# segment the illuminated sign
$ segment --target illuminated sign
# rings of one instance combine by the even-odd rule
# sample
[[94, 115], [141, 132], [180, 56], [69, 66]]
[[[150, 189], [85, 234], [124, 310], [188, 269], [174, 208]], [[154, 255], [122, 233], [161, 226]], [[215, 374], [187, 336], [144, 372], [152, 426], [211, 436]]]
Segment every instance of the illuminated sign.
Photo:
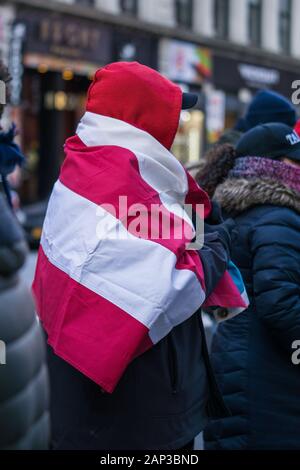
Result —
[[12, 78], [10, 86], [10, 101], [13, 106], [17, 106], [20, 104], [22, 89], [23, 65], [23, 50], [24, 40], [26, 32], [26, 26], [22, 23], [18, 22], [13, 25], [12, 30], [12, 34], [10, 48], [9, 64], [9, 68], [10, 74]]
[[172, 80], [190, 84], [201, 84], [204, 79], [212, 77], [212, 61], [211, 52], [209, 49], [201, 47], [195, 44], [176, 40], [164, 39], [160, 41], [159, 50], [159, 61], [160, 71]]

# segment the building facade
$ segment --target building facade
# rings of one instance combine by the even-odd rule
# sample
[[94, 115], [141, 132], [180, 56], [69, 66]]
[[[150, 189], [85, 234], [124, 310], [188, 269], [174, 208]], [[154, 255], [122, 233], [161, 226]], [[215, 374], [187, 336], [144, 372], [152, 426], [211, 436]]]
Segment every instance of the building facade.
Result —
[[84, 108], [84, 98], [94, 71], [108, 62], [122, 60], [126, 61], [137, 60], [158, 70], [179, 84], [183, 90], [191, 90], [199, 93], [198, 109], [183, 113], [173, 151], [187, 165], [199, 160], [205, 146], [215, 141], [223, 130], [233, 125], [255, 92], [261, 88], [272, 88], [290, 98], [292, 94], [292, 82], [300, 78], [300, 30], [297, 20], [300, 16], [300, 0], [20, 0], [0, 1], [0, 52], [5, 60], [9, 62], [13, 78], [11, 94], [12, 114], [20, 129], [21, 144], [29, 159], [22, 188], [23, 201], [28, 202], [47, 197], [56, 178], [63, 158], [63, 141], [72, 134]]

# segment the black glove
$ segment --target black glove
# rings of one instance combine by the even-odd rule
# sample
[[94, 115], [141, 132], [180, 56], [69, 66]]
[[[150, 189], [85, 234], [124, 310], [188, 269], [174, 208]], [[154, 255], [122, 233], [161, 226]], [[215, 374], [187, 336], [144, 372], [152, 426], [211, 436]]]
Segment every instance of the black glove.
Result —
[[230, 258], [231, 244], [232, 236], [235, 232], [236, 224], [231, 218], [221, 224], [212, 226], [205, 223], [204, 244], [201, 250], [198, 251], [203, 266], [206, 290], [206, 297], [209, 296], [223, 276], [228, 266]]
[[224, 219], [222, 215], [222, 211], [220, 205], [216, 201], [212, 200], [211, 203], [212, 208], [209, 217], [205, 219], [205, 233], [219, 232], [218, 233], [221, 241], [230, 255], [231, 250], [231, 246], [233, 242], [237, 236], [237, 232], [236, 225], [233, 219], [229, 218], [224, 223]]
[[210, 215], [204, 221], [210, 225], [217, 225], [222, 223], [223, 221], [224, 223], [224, 219], [222, 215], [222, 211], [220, 205], [214, 200], [212, 200], [211, 203], [211, 210]]
[[229, 259], [231, 254], [231, 247], [237, 236], [237, 229], [236, 224], [234, 220], [229, 218], [224, 222], [220, 224], [216, 225], [210, 225], [206, 223], [204, 225], [204, 234], [213, 234], [215, 233], [219, 240], [222, 244], [226, 251]]

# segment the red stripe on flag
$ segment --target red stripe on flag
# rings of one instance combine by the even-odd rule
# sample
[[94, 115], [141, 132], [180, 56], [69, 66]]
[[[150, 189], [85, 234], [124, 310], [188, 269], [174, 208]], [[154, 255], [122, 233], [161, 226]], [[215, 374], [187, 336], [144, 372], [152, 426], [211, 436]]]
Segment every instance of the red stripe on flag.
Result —
[[65, 273], [50, 263], [40, 246], [33, 290], [41, 322], [49, 335], [48, 342], [53, 348], [56, 354], [87, 376], [108, 392], [112, 392], [130, 362], [135, 358], [153, 346], [148, 334], [148, 329], [142, 324], [112, 303], [73, 280]]
[[[160, 237], [161, 223], [159, 223], [159, 231], [154, 239], [149, 231], [145, 233], [141, 232], [140, 237], [145, 238], [164, 246], [177, 256], [176, 269], [187, 269], [193, 271], [197, 276], [203, 289], [205, 290], [204, 275], [201, 261], [197, 252], [186, 251], [185, 243], [182, 234], [188, 235], [185, 242], [190, 242], [193, 237], [190, 225], [184, 220], [170, 212], [163, 205], [158, 194], [142, 177], [139, 170], [139, 163], [134, 153], [129, 150], [115, 146], [87, 147], [77, 135], [67, 140], [65, 148], [67, 156], [64, 162], [59, 178], [62, 183], [71, 190], [94, 203], [108, 209], [107, 205], [114, 207], [116, 216], [127, 228], [131, 232], [130, 228], [135, 216], [127, 216], [119, 211], [119, 196], [127, 196], [127, 208], [142, 204], [147, 208], [147, 214], [142, 214], [138, 219], [143, 221], [143, 215], [149, 221], [144, 225], [150, 229], [151, 225], [151, 215], [156, 220], [155, 212], [159, 208], [164, 216], [168, 217], [170, 224], [170, 237], [166, 238]], [[199, 203], [210, 204], [205, 192], [202, 199], [199, 188]], [[192, 202], [195, 204], [195, 197]]]
[[231, 308], [242, 307], [248, 308], [243, 300], [239, 291], [237, 287], [233, 281], [228, 271], [226, 271], [221, 279], [218, 283], [214, 290], [210, 295], [205, 301], [203, 305], [205, 307], [215, 306]]
[[201, 217], [203, 213], [199, 212], [199, 205], [204, 205], [204, 218], [208, 217], [211, 211], [211, 203], [209, 198], [206, 192], [199, 187], [197, 183], [191, 175], [186, 170], [187, 180], [188, 178], [189, 191], [186, 197], [185, 204], [191, 204], [195, 212]]

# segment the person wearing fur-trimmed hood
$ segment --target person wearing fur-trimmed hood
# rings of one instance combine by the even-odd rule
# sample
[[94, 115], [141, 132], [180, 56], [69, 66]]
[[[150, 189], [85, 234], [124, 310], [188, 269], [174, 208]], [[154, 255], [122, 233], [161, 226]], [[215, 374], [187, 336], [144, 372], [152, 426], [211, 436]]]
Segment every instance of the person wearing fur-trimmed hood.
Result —
[[299, 393], [300, 378], [296, 347], [300, 339], [300, 276], [299, 272], [300, 258], [300, 139], [291, 127], [278, 123], [271, 123], [258, 126], [246, 133], [240, 140], [235, 150], [228, 145], [218, 148], [215, 159], [211, 158], [198, 176], [198, 181], [221, 206], [225, 214], [234, 218], [240, 232], [232, 252], [232, 259], [241, 270], [249, 296], [250, 305], [245, 314], [220, 325], [214, 339], [212, 349], [212, 362], [223, 396], [233, 416], [211, 421], [205, 432], [205, 448], [210, 450], [223, 449], [235, 450], [258, 449], [299, 449], [300, 407]]

